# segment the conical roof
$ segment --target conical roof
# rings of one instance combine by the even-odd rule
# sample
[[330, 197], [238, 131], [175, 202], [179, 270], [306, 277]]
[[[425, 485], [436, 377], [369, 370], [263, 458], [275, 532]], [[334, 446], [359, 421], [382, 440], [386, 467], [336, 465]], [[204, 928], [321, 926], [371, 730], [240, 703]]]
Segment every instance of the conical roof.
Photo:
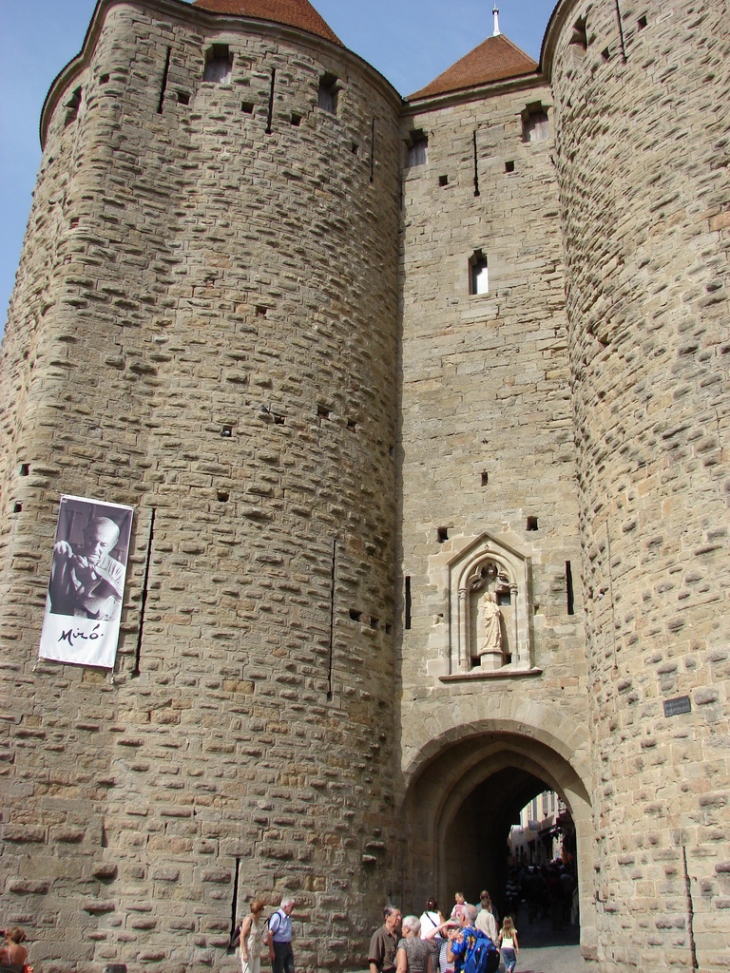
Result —
[[278, 23], [299, 28], [327, 39], [341, 45], [342, 43], [310, 3], [306, 0], [195, 0], [192, 6], [214, 13], [249, 17]]
[[534, 73], [538, 68], [538, 64], [503, 35], [500, 34], [489, 38], [449, 68], [428, 85], [408, 97], [407, 101], [461, 90], [487, 83], [506, 80]]

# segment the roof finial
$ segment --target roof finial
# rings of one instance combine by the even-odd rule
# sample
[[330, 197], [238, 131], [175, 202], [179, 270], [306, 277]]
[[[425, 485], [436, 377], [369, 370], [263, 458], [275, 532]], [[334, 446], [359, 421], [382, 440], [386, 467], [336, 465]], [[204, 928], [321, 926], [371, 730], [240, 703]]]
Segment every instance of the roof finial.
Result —
[[493, 36], [499, 36], [501, 32], [499, 25], [499, 10], [495, 2], [493, 9], [494, 25]]

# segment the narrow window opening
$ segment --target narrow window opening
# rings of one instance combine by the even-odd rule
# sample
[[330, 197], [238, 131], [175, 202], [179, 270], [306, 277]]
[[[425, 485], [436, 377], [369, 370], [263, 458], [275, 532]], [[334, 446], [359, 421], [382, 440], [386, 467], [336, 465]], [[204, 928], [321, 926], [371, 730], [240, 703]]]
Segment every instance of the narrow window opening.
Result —
[[486, 487], [488, 484], [488, 472], [484, 471], [481, 474], [481, 483], [482, 487]]
[[641, 16], [637, 22], [638, 26], [638, 30], [642, 30], [646, 28], [648, 24], [648, 20], [646, 16]]
[[270, 91], [267, 118], [267, 123], [265, 131], [267, 135], [272, 134], [274, 104], [276, 83], [276, 69], [272, 68], [271, 74]]
[[438, 527], [437, 530], [437, 539], [438, 543], [444, 543], [448, 538], [448, 528], [444, 527]]
[[149, 577], [155, 526], [156, 510], [154, 507], [151, 512], [145, 563], [145, 567], [141, 594], [140, 615], [135, 656], [135, 664], [132, 674], [135, 678], [140, 675], [141, 653], [144, 629], [146, 604], [149, 587]]
[[19, 475], [25, 477], [29, 475], [30, 471], [30, 465], [26, 463], [21, 464], [19, 471]]
[[620, 0], [615, 0], [616, 13], [622, 57], [625, 64], [627, 60], [625, 38], [624, 33], [622, 12], [621, 14]]
[[171, 55], [171, 47], [167, 47], [166, 58], [161, 83], [157, 112], [159, 114], [163, 114], [164, 101], [167, 87]]
[[447, 175], [441, 175], [438, 180], [439, 184], [440, 187], [444, 187], [448, 186], [449, 182], [449, 179]]
[[22, 512], [22, 503], [18, 502], [16, 502], [15, 504], [14, 502], [13, 512], [17, 514], [18, 513]]
[[328, 683], [327, 700], [331, 701], [333, 697], [333, 674], [334, 652], [335, 607], [337, 571], [337, 563], [338, 545], [337, 538], [333, 538], [333, 543], [331, 569], [330, 610], [329, 640], [328, 653]]
[[388, 635], [392, 633], [392, 624], [388, 623], [386, 623], [385, 628], [385, 633]]
[[380, 619], [371, 616], [369, 622], [371, 629], [376, 630], [380, 627]]
[[567, 607], [567, 614], [570, 616], [574, 615], [574, 595], [572, 571], [572, 566], [570, 561], [566, 561], [565, 567], [566, 581]]
[[349, 616], [351, 620], [358, 622], [360, 621], [362, 616], [362, 612], [354, 609], [349, 609]]
[[580, 18], [574, 23], [570, 44], [576, 50], [583, 53], [587, 50], [588, 43], [587, 36], [586, 19]]
[[376, 124], [374, 116], [371, 125], [371, 136], [370, 159], [370, 183], [374, 183], [375, 167], [375, 156], [376, 134]]
[[331, 114], [337, 114], [339, 90], [337, 76], [327, 73], [320, 78], [318, 96], [318, 107], [323, 110]]
[[232, 70], [233, 58], [228, 45], [226, 44], [213, 44], [210, 49], [206, 52], [204, 74], [203, 80], [220, 84], [225, 84], [230, 83]]
[[547, 110], [543, 107], [541, 103], [535, 103], [527, 106], [522, 113], [523, 141], [530, 143], [542, 142], [548, 139], [550, 135], [549, 123]]
[[474, 177], [474, 196], [479, 198], [480, 192], [478, 166], [477, 133], [476, 129], [473, 133], [473, 155]]
[[411, 578], [412, 577], [406, 575], [405, 580], [405, 630], [411, 630], [412, 614]]
[[67, 126], [77, 119], [82, 97], [82, 88], [78, 87], [74, 91], [71, 97], [65, 106], [68, 109], [65, 120], [65, 125]]
[[418, 130], [411, 133], [407, 142], [407, 167], [411, 168], [426, 164], [428, 161], [428, 138], [423, 131]]
[[231, 921], [229, 941], [232, 939], [235, 932], [238, 913], [237, 902], [238, 904], [239, 876], [241, 858], [235, 858], [235, 865], [234, 882], [231, 906]]
[[487, 294], [489, 290], [488, 263], [487, 258], [481, 250], [476, 250], [470, 259], [469, 264], [470, 274], [469, 289], [469, 293], [473, 295], [480, 295]]
[[514, 161], [506, 161], [505, 166], [505, 172], [509, 174], [515, 172], [515, 165]]
[[356, 142], [352, 142], [351, 145], [351, 150], [352, 154], [357, 155], [359, 150], [359, 144]]
[[527, 531], [538, 531], [538, 518], [533, 516], [527, 517], [527, 525], [526, 527]]
[[389, 447], [389, 456], [391, 459], [395, 457], [395, 449], [393, 446]]
[[242, 112], [246, 114], [253, 114], [254, 110], [254, 103], [247, 101], [243, 101], [241, 107]]
[[218, 502], [224, 503], [228, 503], [230, 498], [230, 492], [223, 490], [217, 490], [217, 498]]
[[300, 114], [292, 113], [291, 118], [291, 125], [294, 127], [299, 127], [303, 118]]
[[232, 425], [224, 425], [221, 429], [220, 434], [222, 438], [231, 438], [233, 434], [233, 429]]
[[178, 90], [177, 95], [177, 100], [179, 104], [184, 105], [189, 105], [191, 96], [188, 92]]

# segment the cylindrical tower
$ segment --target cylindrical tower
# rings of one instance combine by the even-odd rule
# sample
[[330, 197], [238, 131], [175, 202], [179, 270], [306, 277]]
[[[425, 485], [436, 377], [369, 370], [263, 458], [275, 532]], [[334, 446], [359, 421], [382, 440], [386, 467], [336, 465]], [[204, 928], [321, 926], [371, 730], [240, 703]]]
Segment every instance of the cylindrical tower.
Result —
[[[296, 897], [297, 965], [308, 969], [359, 964], [380, 908], [395, 886], [393, 799], [393, 612], [394, 461], [397, 409], [398, 97], [380, 75], [341, 45], [305, 0], [269, 5], [210, 0], [100, 0], [81, 53], [51, 87], [42, 120], [43, 161], [3, 348], [1, 639], [7, 717], [3, 722], [4, 921], [30, 924], [35, 969], [100, 970], [105, 963], [125, 963], [131, 972], [158, 962], [166, 972], [232, 968], [239, 961], [224, 951], [233, 921], [254, 893], [274, 905], [285, 892]], [[116, 673], [36, 661], [58, 502], [61, 493], [135, 506], [135, 519]]]
[[568, 302], [579, 465], [596, 767], [594, 789], [599, 956], [604, 970], [726, 969], [730, 954], [729, 884], [728, 653], [730, 430], [728, 255], [730, 251], [730, 192], [725, 101], [730, 92], [730, 22], [726, 3], [647, 0], [639, 5], [611, 0], [563, 1], [553, 15], [542, 56], [555, 96], [557, 158], [568, 274]]

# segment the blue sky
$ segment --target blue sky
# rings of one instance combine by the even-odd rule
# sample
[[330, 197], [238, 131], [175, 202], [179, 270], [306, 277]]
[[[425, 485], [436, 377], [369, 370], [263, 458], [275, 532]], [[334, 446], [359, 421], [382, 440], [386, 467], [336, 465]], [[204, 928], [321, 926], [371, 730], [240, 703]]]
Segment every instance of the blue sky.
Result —
[[[0, 208], [3, 231], [0, 235], [0, 329], [4, 324], [31, 203], [31, 196], [40, 159], [38, 125], [43, 102], [53, 78], [80, 49], [96, 0], [0, 0]], [[421, 88], [492, 33], [492, 0], [311, 0], [316, 8], [344, 43], [382, 72], [401, 94], [406, 95]], [[498, 0], [501, 31], [536, 60], [555, 0]]]

